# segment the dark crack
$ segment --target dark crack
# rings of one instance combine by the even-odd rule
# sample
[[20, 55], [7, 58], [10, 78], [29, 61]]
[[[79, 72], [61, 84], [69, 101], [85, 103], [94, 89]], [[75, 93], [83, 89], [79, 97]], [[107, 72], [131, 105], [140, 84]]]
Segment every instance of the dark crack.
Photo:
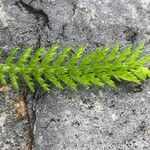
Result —
[[138, 132], [146, 132], [147, 127], [146, 126], [146, 122], [143, 120], [140, 124], [138, 128]]
[[130, 43], [135, 43], [137, 39], [138, 33], [138, 29], [136, 29], [131, 27], [127, 27], [127, 28], [124, 32], [126, 35], [126, 40], [132, 42]]
[[[35, 89], [37, 90], [33, 93], [31, 94], [30, 92], [30, 95], [33, 95], [29, 98], [26, 97], [29, 95], [29, 91], [25, 94], [27, 105], [28, 103], [28, 113], [29, 117], [27, 118], [29, 118], [30, 126], [32, 134], [31, 133], [32, 137], [31, 135], [32, 142], [31, 140], [32, 145], [32, 149], [34, 145], [34, 133], [33, 133], [35, 129], [36, 115], [36, 108], [37, 104], [39, 101], [39, 99], [42, 99], [45, 95], [46, 92], [42, 91], [38, 88]], [[33, 101], [30, 101], [31, 100]]]
[[31, 106], [31, 109], [29, 108], [30, 103], [29, 102], [27, 97], [29, 93], [29, 90], [25, 91], [23, 94], [24, 100], [26, 104], [27, 108], [27, 122], [24, 127], [24, 128], [23, 140], [21, 146], [22, 150], [32, 150], [33, 145], [34, 141], [34, 134], [33, 136], [34, 126], [33, 128], [34, 123], [32, 122], [35, 122], [35, 119], [33, 119], [33, 116], [35, 116], [35, 112], [34, 114], [33, 111], [31, 111], [32, 108], [33, 110], [33, 106]]
[[15, 4], [21, 11], [23, 7], [28, 13], [33, 15], [37, 21], [36, 28], [37, 42], [36, 46], [37, 44], [36, 48], [39, 48], [41, 45], [41, 35], [42, 31], [46, 26], [50, 31], [51, 29], [51, 27], [49, 19], [47, 14], [41, 9], [37, 9], [30, 5], [30, 3], [28, 4], [24, 2], [22, 0], [18, 0], [20, 1], [15, 2]]
[[[36, 0], [32, 0], [28, 3], [31, 4], [33, 2], [38, 1]], [[43, 2], [43, 0], [38, 0], [41, 2]]]
[[65, 34], [65, 29], [66, 31], [67, 24], [63, 24], [62, 27], [61, 33], [59, 35], [64, 39], [68, 38]]
[[24, 101], [26, 105], [26, 111], [27, 109], [26, 113], [27, 112], [25, 120], [26, 120], [26, 123], [24, 124], [23, 131], [22, 141], [20, 147], [21, 145], [21, 150], [32, 150], [34, 145], [34, 130], [36, 119], [36, 106], [39, 99], [43, 97], [43, 92], [39, 92], [38, 93], [39, 89], [34, 93], [30, 93], [30, 90], [26, 90], [25, 88], [25, 91], [21, 91]]
[[142, 83], [138, 85], [134, 85], [133, 83], [133, 85], [127, 84], [126, 86], [126, 90], [127, 92], [136, 93], [142, 92], [144, 88], [144, 83], [142, 81]]
[[47, 26], [51, 31], [51, 29], [50, 22], [47, 14], [41, 9], [37, 9], [32, 6], [28, 4], [27, 4], [21, 0], [20, 0], [16, 2], [15, 1], [15, 5], [16, 5], [21, 9], [22, 6], [29, 14], [33, 14], [34, 15], [36, 20], [39, 22], [42, 20], [42, 22], [41, 29], [42, 29]]
[[72, 16], [74, 16], [75, 15], [77, 7], [77, 1], [72, 0], [68, 0], [68, 2], [72, 7], [72, 13], [73, 11]]
[[74, 1], [71, 2], [72, 6], [73, 15], [75, 15], [77, 7], [77, 3]]

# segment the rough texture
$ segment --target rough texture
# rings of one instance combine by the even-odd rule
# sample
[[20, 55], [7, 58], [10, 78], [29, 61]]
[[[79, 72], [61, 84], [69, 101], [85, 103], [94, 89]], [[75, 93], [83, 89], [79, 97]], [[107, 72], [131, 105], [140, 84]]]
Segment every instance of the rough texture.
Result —
[[[138, 86], [133, 85], [126, 83], [118, 83], [116, 89], [112, 89], [108, 87], [102, 88], [91, 87], [87, 89], [79, 86], [79, 92], [73, 92], [69, 89], [59, 90], [54, 88], [48, 93], [44, 93], [37, 85], [37, 91], [34, 93], [29, 92], [23, 84], [19, 91], [15, 91], [10, 87], [0, 87], [0, 149], [5, 150], [15, 150], [19, 149], [28, 150], [114, 150], [150, 150], [150, 144], [150, 81], [148, 78], [145, 82]], [[130, 43], [134, 44], [139, 40], [144, 39], [146, 43], [143, 53], [150, 52], [150, 0], [95, 0], [18, 0], [0, 0], [0, 46], [3, 50], [2, 55], [2, 61], [6, 56], [12, 47], [18, 46], [22, 48], [23, 46], [31, 45], [35, 48], [41, 45], [48, 46], [54, 42], [60, 42], [62, 46], [68, 42], [73, 44], [84, 43], [87, 47], [91, 49], [97, 46], [105, 44], [111, 44], [118, 40], [123, 45]]]
[[37, 118], [35, 124], [35, 139], [36, 145], [35, 150], [42, 150], [47, 149], [56, 150], [56, 149], [60, 150], [64, 149], [71, 150], [79, 149], [84, 150], [100, 150], [104, 149], [108, 150], [111, 149], [122, 150], [135, 149], [142, 150], [150, 148], [150, 120], [150, 104], [149, 100], [150, 94], [149, 82], [144, 84], [144, 88], [142, 92], [134, 92], [128, 86], [122, 87], [122, 86], [112, 90], [108, 88], [99, 90], [94, 89], [84, 90], [80, 89], [80, 92], [77, 93], [61, 91], [55, 91], [51, 94], [47, 94], [42, 98], [40, 99], [39, 103], [36, 107], [36, 116]]
[[3, 150], [17, 150], [24, 149], [22, 150], [31, 149], [32, 145], [32, 129], [27, 108], [27, 105], [24, 98], [23, 94], [22, 94], [19, 92], [12, 90], [11, 87], [7, 87], [3, 88], [4, 87], [0, 88], [1, 93], [0, 102], [0, 132], [0, 149]]

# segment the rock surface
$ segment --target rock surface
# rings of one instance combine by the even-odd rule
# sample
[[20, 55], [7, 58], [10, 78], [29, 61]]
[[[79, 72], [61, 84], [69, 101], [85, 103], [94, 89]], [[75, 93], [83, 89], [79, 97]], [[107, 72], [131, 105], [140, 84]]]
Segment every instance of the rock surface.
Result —
[[[0, 149], [5, 150], [81, 150], [150, 150], [150, 81], [148, 78], [140, 87], [125, 83], [118, 83], [116, 89], [112, 89], [108, 87], [99, 89], [94, 87], [87, 89], [79, 86], [79, 92], [73, 92], [67, 88], [63, 90], [59, 90], [54, 88], [48, 93], [41, 92], [39, 87], [35, 93], [28, 92], [23, 86], [18, 92], [9, 87], [0, 87]], [[95, 0], [0, 0], [0, 46], [3, 50], [2, 55], [3, 60], [11, 48], [16, 46], [23, 47], [31, 45], [35, 48], [42, 45], [47, 46], [55, 42], [59, 42], [62, 46], [68, 42], [76, 45], [83, 42], [89, 49], [104, 44], [111, 44], [118, 40], [123, 45], [130, 43], [134, 44], [139, 40], [144, 39], [146, 44], [145, 48], [143, 52], [150, 52], [150, 0]]]

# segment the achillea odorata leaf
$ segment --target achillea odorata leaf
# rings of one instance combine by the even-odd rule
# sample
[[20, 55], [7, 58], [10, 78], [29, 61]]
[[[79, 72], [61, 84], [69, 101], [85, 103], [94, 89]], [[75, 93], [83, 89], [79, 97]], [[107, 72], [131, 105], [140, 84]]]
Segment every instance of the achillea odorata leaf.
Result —
[[100, 86], [107, 84], [113, 87], [116, 85], [113, 80], [114, 78], [120, 81], [123, 80], [138, 83], [150, 76], [150, 70], [146, 65], [150, 60], [150, 54], [144, 55], [146, 56], [141, 56], [144, 46], [144, 42], [139, 42], [135, 48], [129, 44], [125, 48], [121, 49], [119, 43], [115, 44], [112, 48], [107, 46], [98, 47], [96, 50], [86, 54], [82, 54], [85, 50], [85, 45], [79, 45], [71, 56], [68, 55], [72, 47], [70, 44], [64, 47], [56, 58], [58, 48], [61, 47], [57, 44], [53, 44], [47, 51], [43, 58], [43, 53], [46, 49], [42, 47], [38, 48], [35, 52], [31, 58], [32, 47], [24, 48], [24, 50], [16, 62], [14, 62], [15, 56], [18, 49], [14, 48], [10, 53], [4, 62], [5, 63], [0, 64], [0, 83], [4, 85], [7, 84], [8, 74], [12, 84], [15, 88], [19, 88], [18, 78], [22, 75], [23, 79], [31, 90], [34, 91], [34, 79], [47, 91], [49, 88], [48, 80], [58, 88], [63, 88], [62, 83], [64, 83], [71, 88], [75, 90], [77, 89], [77, 85], [80, 84], [86, 86], [93, 84]]

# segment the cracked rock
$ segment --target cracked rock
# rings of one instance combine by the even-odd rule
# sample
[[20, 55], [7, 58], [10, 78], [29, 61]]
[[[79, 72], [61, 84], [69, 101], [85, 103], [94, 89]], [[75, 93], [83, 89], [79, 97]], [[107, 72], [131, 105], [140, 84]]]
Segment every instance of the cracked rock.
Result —
[[[66, 88], [63, 90], [59, 90], [54, 87], [47, 94], [37, 86], [35, 93], [29, 92], [22, 83], [20, 91], [13, 90], [11, 86], [4, 87], [0, 86], [0, 149], [3, 150], [131, 150], [150, 150], [150, 144], [150, 81], [148, 78], [145, 82], [137, 86], [126, 83], [117, 83], [117, 89], [112, 89], [108, 87], [102, 88], [91, 87], [88, 89], [80, 87], [78, 92], [74, 92]], [[41, 46], [48, 46], [55, 42], [59, 42], [63, 47], [66, 43], [70, 43], [76, 47], [80, 42], [87, 46], [87, 52], [98, 46], [106, 44], [112, 44], [118, 40], [123, 46], [126, 44], [136, 44], [139, 40], [143, 39], [146, 44], [143, 53], [150, 52], [150, 0], [135, 0], [133, 1], [127, 0], [48, 0], [0, 0], [0, 47], [2, 51], [1, 63], [5, 58], [13, 47], [20, 47], [20, 51], [27, 46], [31, 46], [35, 49]]]

